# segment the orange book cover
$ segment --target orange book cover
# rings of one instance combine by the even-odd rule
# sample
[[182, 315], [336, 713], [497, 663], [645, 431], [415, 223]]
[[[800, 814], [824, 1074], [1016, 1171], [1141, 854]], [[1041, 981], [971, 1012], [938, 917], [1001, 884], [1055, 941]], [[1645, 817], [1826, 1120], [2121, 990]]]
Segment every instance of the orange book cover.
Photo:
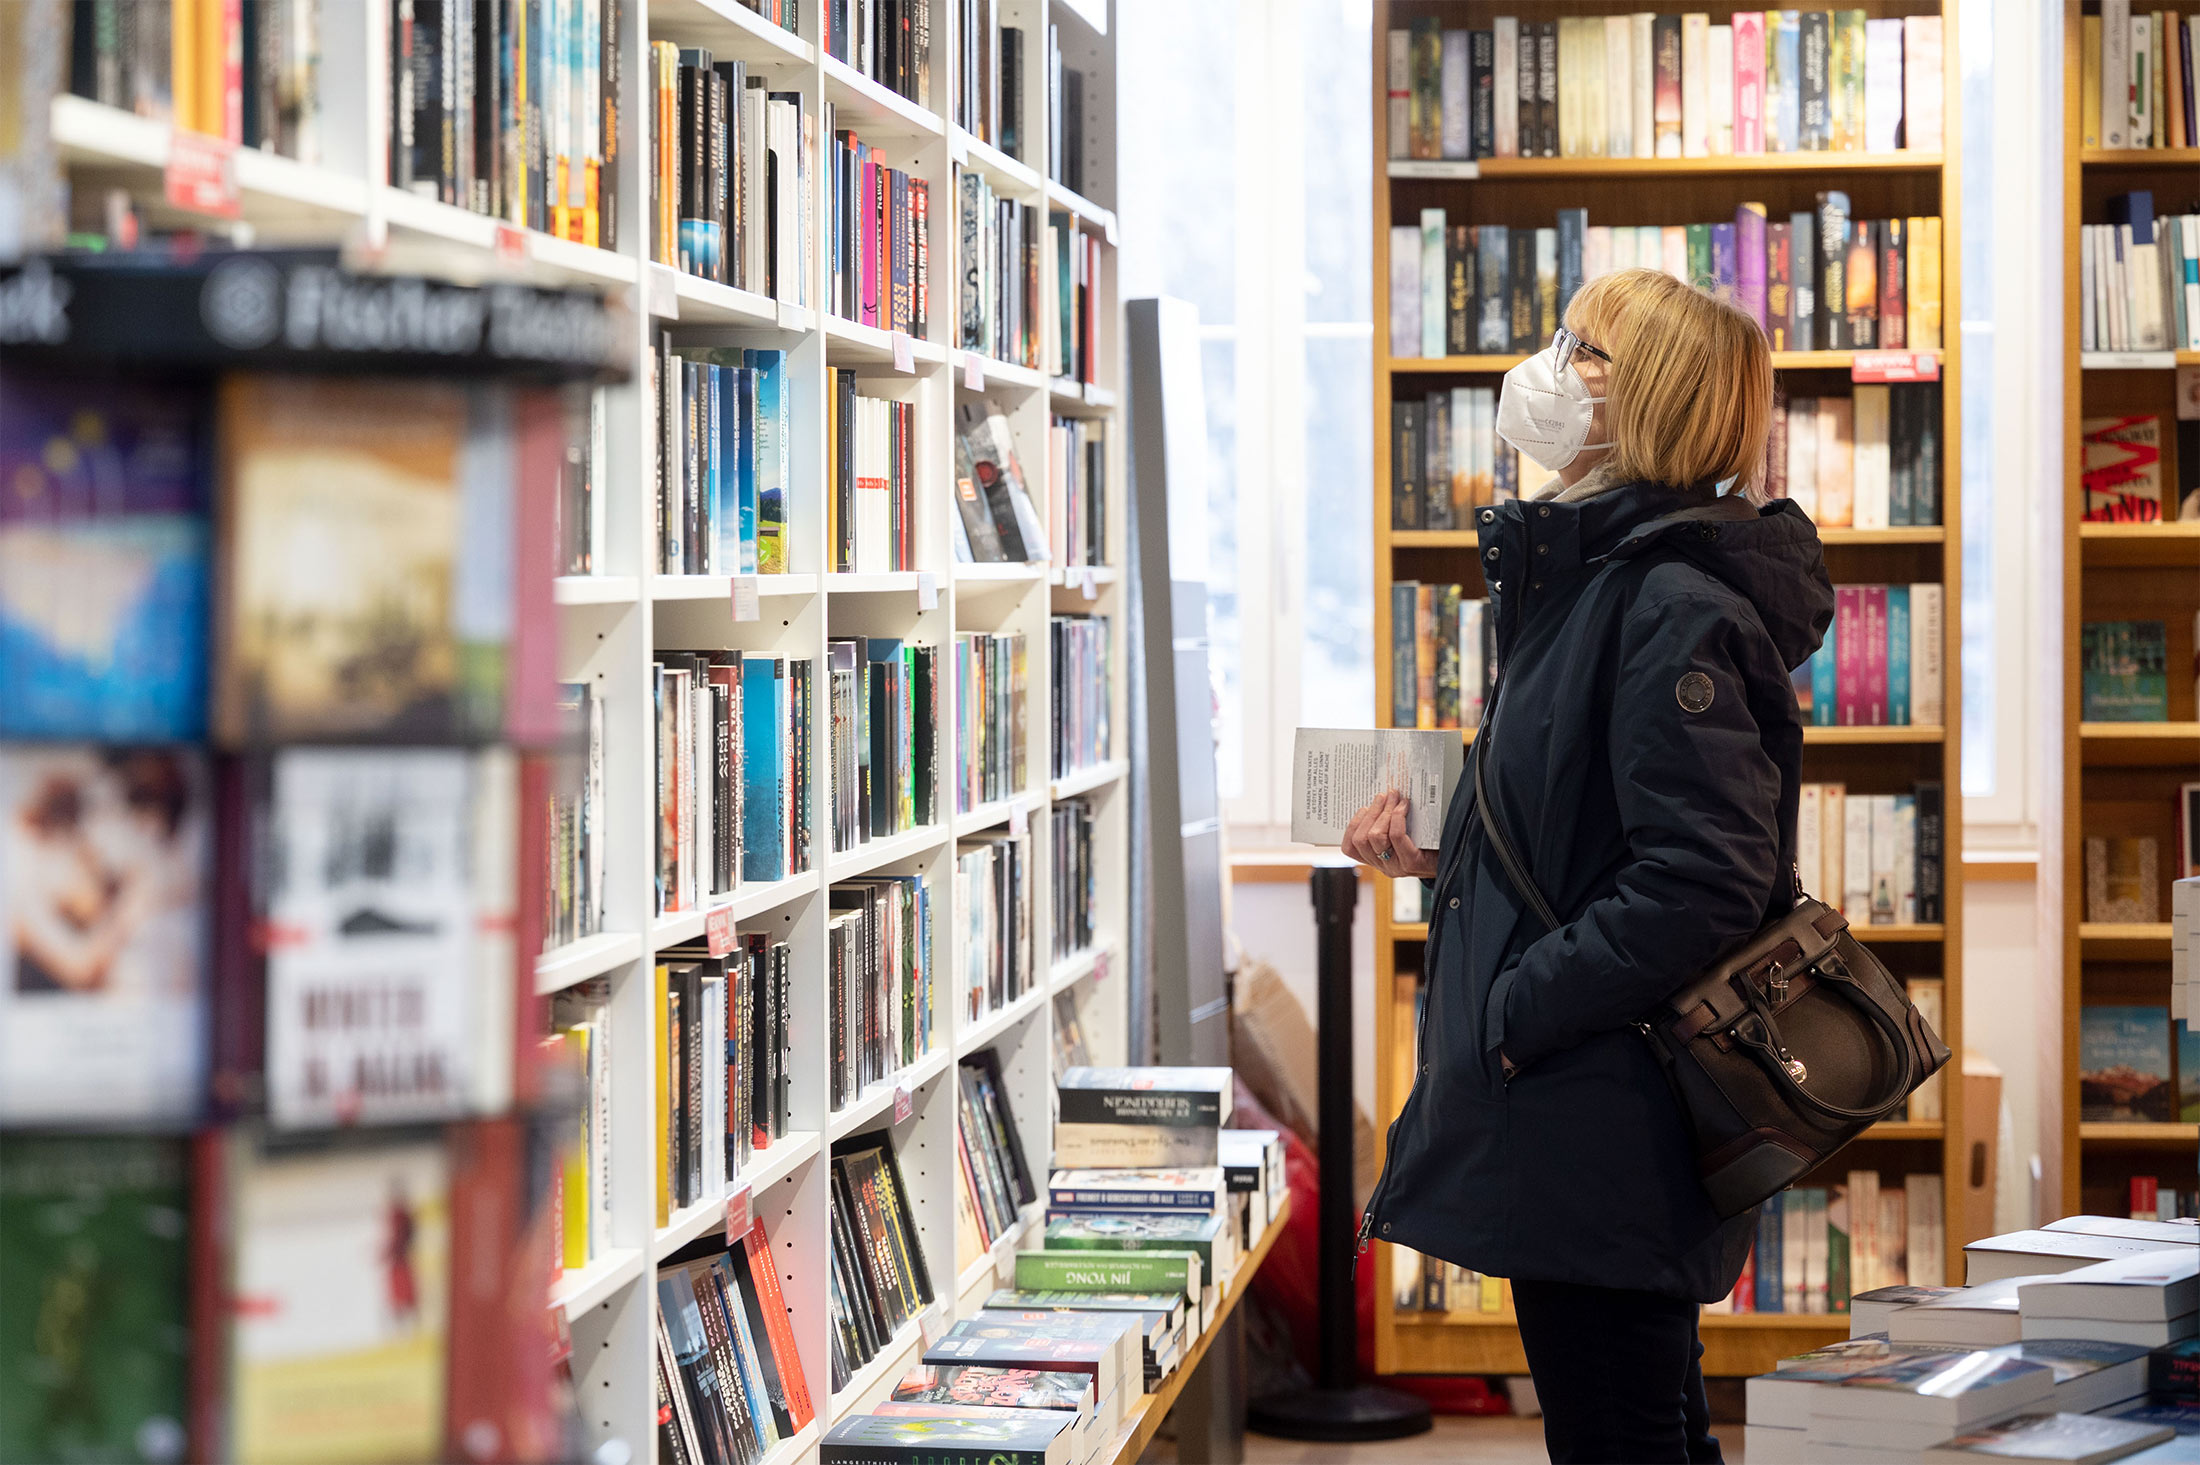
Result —
[[1435, 586], [1423, 583], [1417, 588], [1415, 626], [1415, 657], [1417, 684], [1416, 727], [1432, 730], [1437, 726], [1435, 708], [1436, 669], [1435, 626]]
[[1851, 528], [1853, 521], [1853, 402], [1849, 397], [1825, 397], [1819, 398], [1817, 458], [1817, 525], [1826, 528]]

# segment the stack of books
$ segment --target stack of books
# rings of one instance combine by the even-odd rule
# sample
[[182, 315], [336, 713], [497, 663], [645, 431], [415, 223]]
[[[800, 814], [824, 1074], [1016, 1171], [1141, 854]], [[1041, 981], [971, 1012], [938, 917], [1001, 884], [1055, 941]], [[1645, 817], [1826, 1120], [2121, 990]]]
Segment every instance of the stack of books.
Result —
[[[788, 947], [759, 933], [741, 933], [728, 953], [714, 956], [701, 940], [667, 948], [654, 968], [656, 1122], [657, 1226], [668, 1224], [672, 1211], [723, 1195], [750, 1157], [786, 1134], [790, 1083], [786, 1059], [792, 1006]], [[584, 999], [595, 1023], [604, 1022], [607, 1010], [592, 996]]]
[[[183, 130], [287, 156], [313, 166], [324, 162], [320, 85], [322, 0], [299, 0], [293, 4], [232, 7], [203, 0], [170, 0], [166, 3], [111, 4], [78, 13], [67, 59], [67, 88], [75, 95]], [[471, 91], [477, 78], [469, 75], [463, 84]]]
[[1114, 1438], [1096, 1413], [1091, 1375], [1036, 1367], [919, 1364], [898, 1380], [888, 1399], [877, 1404], [870, 1413], [846, 1417], [826, 1435], [819, 1458], [834, 1465], [870, 1465], [881, 1460], [925, 1461], [941, 1458], [945, 1451], [970, 1451], [944, 1456], [951, 1459], [1041, 1460], [1053, 1465], [1093, 1465], [1106, 1459], [1105, 1450]]
[[[822, 48], [825, 54], [927, 111], [931, 109], [934, 46], [931, 6], [918, 0], [827, 0], [818, 8]], [[786, 0], [789, 19], [783, 23], [792, 31], [798, 0]]]
[[2096, 12], [2082, 16], [2081, 124], [2084, 147], [2113, 149], [2186, 148], [2200, 146], [2200, 119], [2195, 116], [2193, 57], [2200, 17], [2181, 17], [2177, 10], [2138, 10], [2127, 0], [2102, 0]]
[[1851, 794], [1844, 783], [1802, 784], [1798, 814], [1797, 863], [1804, 890], [1841, 910], [1852, 926], [1930, 924], [1944, 919], [1942, 853], [1944, 845], [1942, 794], [1938, 782], [1918, 783], [1909, 794]]
[[935, 896], [929, 876], [895, 875], [838, 883], [830, 888], [827, 1001], [833, 1038], [828, 1103], [837, 1112], [870, 1085], [885, 1080], [932, 1050], [935, 962], [932, 938]]
[[960, 322], [955, 342], [960, 348], [1015, 365], [1036, 368], [1040, 367], [1040, 300], [1041, 232], [1045, 219], [1039, 207], [1018, 199], [997, 197], [985, 174], [957, 166], [955, 172], [962, 267], [958, 305]]
[[1767, 496], [1792, 498], [1820, 528], [1878, 529], [1938, 525], [1942, 517], [1942, 398], [1939, 383], [1880, 385], [1858, 383], [1850, 396], [1792, 397], [1777, 391], [1763, 479]]
[[1496, 388], [1460, 387], [1426, 394], [1422, 400], [1395, 400], [1392, 407], [1392, 528], [1456, 530], [1471, 528], [1473, 508], [1520, 497], [1521, 471], [1518, 451], [1495, 432]]
[[792, 404], [785, 351], [705, 347], [675, 348], [663, 336], [654, 362], [658, 430], [654, 444], [659, 574], [783, 574], [789, 559], [785, 505], [792, 483]]
[[735, 1245], [719, 1239], [656, 1269], [657, 1327], [656, 1335], [658, 1444], [663, 1459], [692, 1465], [752, 1465], [809, 1425], [814, 1413], [765, 1225], [756, 1219]]
[[1716, 25], [1705, 12], [1589, 15], [1542, 21], [1497, 15], [1488, 30], [1447, 29], [1438, 15], [1386, 33], [1390, 157], [1433, 160], [1524, 157], [1675, 158], [1806, 151], [1938, 151], [1942, 146], [1942, 19], [1937, 13], [1872, 19], [1862, 9], [1736, 11]]
[[2200, 214], [2156, 216], [2151, 191], [2140, 190], [2109, 197], [2105, 204], [2105, 223], [2083, 225], [2080, 238], [2081, 292], [2080, 350], [2114, 352], [2200, 349]]
[[651, 185], [651, 260], [699, 277], [798, 306], [807, 304], [809, 161], [804, 100], [799, 90], [771, 91], [767, 79], [750, 76], [743, 60], [713, 58], [711, 51], [659, 41], [649, 47], [653, 155], [648, 173]]
[[1029, 673], [1025, 636], [1021, 633], [958, 632], [955, 636], [953, 670], [958, 723], [956, 780], [957, 810], [964, 813], [981, 805], [1016, 797], [1027, 788], [1027, 761], [1024, 732]]
[[1546, 345], [1580, 286], [1616, 270], [1658, 269], [1700, 289], [1717, 293], [1751, 314], [1777, 351], [1940, 348], [1942, 336], [1941, 221], [1936, 215], [1870, 220], [1853, 218], [1846, 192], [1818, 192], [1815, 208], [1772, 219], [1763, 203], [1743, 203], [1729, 220], [1685, 225], [1591, 226], [1586, 207], [1558, 210], [1555, 228], [1451, 225], [1443, 208], [1422, 208], [1418, 224], [1392, 225], [1389, 245], [1390, 355], [1404, 358], [1533, 352]]
[[814, 663], [718, 650], [662, 651], [652, 666], [654, 752], [660, 816], [656, 866], [656, 915], [698, 910], [731, 894], [745, 882], [773, 881], [811, 869], [810, 830], [812, 783], [808, 733]]

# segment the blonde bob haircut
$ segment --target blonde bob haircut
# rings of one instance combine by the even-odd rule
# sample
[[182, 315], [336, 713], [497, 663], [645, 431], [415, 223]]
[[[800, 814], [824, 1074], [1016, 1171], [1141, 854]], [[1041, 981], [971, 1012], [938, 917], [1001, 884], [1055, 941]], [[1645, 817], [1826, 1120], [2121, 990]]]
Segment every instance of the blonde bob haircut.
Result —
[[1773, 373], [1767, 339], [1752, 317], [1734, 305], [1658, 271], [1637, 268], [1606, 274], [1582, 287], [1570, 301], [1565, 323], [1577, 336], [1612, 358], [1605, 370], [1605, 424], [1613, 447], [1603, 467], [1617, 482], [1648, 481], [1681, 487], [1733, 482], [1733, 488], [1760, 502], [1773, 395]]

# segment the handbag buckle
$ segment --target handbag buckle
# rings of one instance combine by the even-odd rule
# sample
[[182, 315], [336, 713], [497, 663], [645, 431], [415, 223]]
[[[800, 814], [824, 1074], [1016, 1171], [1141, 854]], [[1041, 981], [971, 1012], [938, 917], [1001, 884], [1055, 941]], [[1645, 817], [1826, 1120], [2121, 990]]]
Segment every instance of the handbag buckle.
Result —
[[1796, 1082], [1801, 1083], [1807, 1079], [1807, 1067], [1801, 1060], [1794, 1057], [1783, 1046], [1779, 1051], [1782, 1064]]
[[1767, 973], [1769, 991], [1776, 1009], [1785, 1003], [1790, 983], [1784, 964], [1775, 958]]

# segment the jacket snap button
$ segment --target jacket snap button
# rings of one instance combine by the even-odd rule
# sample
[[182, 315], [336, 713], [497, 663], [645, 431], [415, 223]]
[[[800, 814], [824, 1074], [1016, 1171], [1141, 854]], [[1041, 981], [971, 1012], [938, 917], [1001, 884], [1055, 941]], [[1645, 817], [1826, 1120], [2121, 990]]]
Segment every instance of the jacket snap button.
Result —
[[1549, 506], [1543, 506], [1538, 509], [1539, 517], [1548, 518], [1550, 513]]
[[1484, 510], [1481, 516], [1482, 522], [1487, 523], [1494, 522], [1494, 510]]
[[1719, 531], [1714, 527], [1705, 527], [1700, 532], [1700, 537], [1706, 541], [1712, 541], [1717, 539]]
[[1382, 1232], [1386, 1235], [1391, 1233], [1391, 1223], [1382, 1223]]
[[1460, 902], [1459, 897], [1452, 897], [1449, 901], [1449, 908], [1454, 909], [1459, 908]]
[[1499, 549], [1493, 546], [1486, 551], [1485, 557], [1490, 560], [1495, 561], [1499, 556]]
[[1538, 555], [1546, 555], [1548, 551], [1548, 544], [1539, 544], [1536, 551]]

